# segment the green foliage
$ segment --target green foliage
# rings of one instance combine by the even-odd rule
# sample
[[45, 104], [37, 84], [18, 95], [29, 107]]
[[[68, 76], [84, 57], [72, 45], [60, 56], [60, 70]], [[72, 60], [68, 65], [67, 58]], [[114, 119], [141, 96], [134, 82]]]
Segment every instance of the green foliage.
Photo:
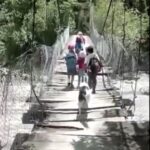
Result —
[[[125, 35], [125, 44], [126, 48], [133, 52], [137, 53], [139, 45], [140, 44], [136, 41], [139, 41], [141, 36], [140, 34], [142, 31], [142, 37], [146, 39], [147, 41], [148, 33], [147, 31], [149, 27], [149, 19], [148, 15], [146, 11], [146, 3], [141, 3], [144, 4], [140, 6], [138, 2], [134, 1], [134, 6], [129, 8], [120, 0], [116, 0], [114, 1], [113, 1], [106, 23], [104, 30], [105, 35], [106, 34], [110, 34], [113, 33], [114, 35], [120, 37], [122, 40], [124, 37], [124, 33]], [[105, 19], [106, 19], [106, 15], [108, 10], [108, 6], [109, 4], [107, 0], [98, 0], [97, 3], [97, 5], [95, 7], [95, 16], [94, 20], [97, 30], [98, 28], [99, 33], [102, 33], [102, 31]], [[141, 32], [140, 15], [142, 15], [142, 30]], [[143, 51], [145, 51], [145, 48], [148, 50], [148, 47], [144, 47]], [[125, 17], [124, 14], [124, 6], [126, 6], [125, 9]], [[114, 14], [114, 19], [113, 16], [113, 12]], [[125, 18], [125, 23], [124, 21]], [[113, 29], [112, 27], [113, 24]], [[125, 29], [125, 34], [124, 32]]]
[[[34, 43], [38, 44], [42, 44], [51, 45], [55, 43], [58, 34], [69, 24], [72, 33], [76, 31], [80, 30], [87, 34], [89, 30], [89, 8], [90, 0], [35, 0], [35, 13], [34, 36]], [[33, 4], [34, 0], [1, 0], [0, 3], [0, 61], [14, 61], [16, 57], [27, 51], [31, 46], [32, 37], [33, 33]], [[137, 49], [138, 45], [137, 44], [139, 40], [140, 36], [140, 23], [139, 16], [142, 12], [142, 35], [144, 38], [148, 36], [148, 28], [149, 22], [147, 13], [148, 5], [148, 0], [132, 1], [126, 0], [124, 5], [123, 0], [114, 0], [106, 23], [105, 30], [104, 30], [106, 34], [112, 34], [112, 21], [114, 21], [113, 28], [113, 34], [122, 38], [123, 38], [124, 34], [123, 30], [124, 18], [123, 11], [125, 5], [126, 7], [125, 31], [126, 34], [125, 39], [125, 44], [132, 49]], [[108, 7], [108, 0], [91, 0], [94, 4], [95, 8], [94, 18], [96, 27], [101, 34], [103, 26], [105, 20]], [[142, 46], [143, 49], [147, 49], [148, 46]], [[114, 20], [112, 20], [113, 12], [114, 14]]]
[[[113, 30], [114, 34], [121, 37], [124, 33], [123, 34], [124, 16], [124, 3], [118, 0], [114, 2], [113, 7], [112, 5], [107, 20], [105, 28], [105, 32], [110, 34], [111, 32], [112, 34], [112, 15], [114, 11]], [[125, 22], [126, 38], [128, 39], [132, 39], [139, 38], [140, 36], [140, 25], [139, 12], [138, 10], [130, 9], [126, 9], [125, 14]], [[100, 33], [102, 32], [102, 29], [104, 22], [105, 21], [108, 8], [108, 5], [107, 0], [99, 0], [97, 7], [96, 5], [95, 18], [95, 22], [96, 26]], [[142, 22], [143, 30], [146, 30], [148, 27], [149, 23], [149, 19], [147, 14], [145, 13], [144, 12]]]
[[[0, 8], [0, 61], [11, 61], [15, 60], [16, 57], [20, 55], [26, 51], [31, 47], [31, 43], [33, 31], [33, 0], [1, 0], [0, 3], [1, 7]], [[57, 37], [57, 35], [60, 29], [65, 27], [70, 23], [73, 30], [74, 27], [73, 10], [72, 8], [76, 0], [41, 0], [35, 0], [35, 14], [34, 37], [34, 43], [40, 44], [53, 45]]]

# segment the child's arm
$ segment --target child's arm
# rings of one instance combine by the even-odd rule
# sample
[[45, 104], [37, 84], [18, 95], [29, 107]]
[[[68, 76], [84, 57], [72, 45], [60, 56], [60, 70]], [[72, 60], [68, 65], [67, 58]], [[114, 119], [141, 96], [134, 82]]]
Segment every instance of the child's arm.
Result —
[[85, 38], [83, 36], [83, 42], [85, 45]]
[[86, 63], [84, 63], [84, 66], [85, 72], [88, 72], [88, 67]]

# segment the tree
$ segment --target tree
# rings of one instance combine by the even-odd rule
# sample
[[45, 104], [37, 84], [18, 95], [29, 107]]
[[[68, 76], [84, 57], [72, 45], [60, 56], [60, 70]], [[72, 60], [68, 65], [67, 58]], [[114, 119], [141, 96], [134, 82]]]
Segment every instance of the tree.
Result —
[[[16, 57], [20, 55], [26, 51], [31, 47], [32, 36], [33, 32], [33, 0], [29, 1], [25, 0], [7, 0], [3, 1], [3, 0], [0, 3], [1, 4], [0, 13], [0, 53], [1, 55], [0, 60], [3, 61], [14, 61]], [[76, 0], [59, 0], [60, 4], [58, 9], [58, 0], [49, 1], [47, 0], [36, 0], [35, 7], [35, 12], [34, 35], [34, 43], [38, 44], [42, 44], [51, 45], [55, 43], [59, 31], [64, 29], [68, 24], [70, 20], [74, 21], [73, 16], [72, 6], [75, 1]], [[71, 17], [72, 19], [68, 19]]]

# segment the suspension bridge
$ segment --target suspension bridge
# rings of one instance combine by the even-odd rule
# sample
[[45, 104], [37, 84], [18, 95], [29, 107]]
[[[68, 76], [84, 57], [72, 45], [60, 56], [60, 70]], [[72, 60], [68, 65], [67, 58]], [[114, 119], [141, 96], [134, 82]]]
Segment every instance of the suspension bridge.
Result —
[[[134, 57], [128, 54], [126, 50], [118, 38], [107, 35], [103, 36], [99, 35], [94, 27], [92, 19], [93, 11], [91, 7], [91, 28], [89, 40], [91, 38], [98, 56], [103, 59], [104, 67], [97, 77], [98, 83], [96, 93], [92, 97], [87, 108], [80, 116], [78, 113], [78, 89], [66, 89], [67, 82], [67, 78], [65, 62], [63, 55], [66, 49], [66, 45], [71, 37], [69, 33], [69, 27], [65, 29], [63, 33], [60, 34], [55, 44], [50, 47], [43, 45], [38, 47], [36, 53], [33, 55], [30, 63], [31, 67], [31, 74], [29, 75], [21, 73], [21, 77], [18, 76], [19, 72], [8, 71], [2, 81], [1, 89], [2, 89], [3, 102], [1, 106], [2, 112], [6, 115], [1, 118], [6, 123], [0, 123], [5, 130], [1, 134], [2, 139], [1, 140], [1, 149], [6, 150], [55, 150], [126, 150], [147, 150], [148, 146], [147, 142], [149, 137], [148, 134], [148, 122], [145, 123], [132, 120], [135, 114], [136, 109], [137, 83], [139, 78], [135, 68], [136, 63]], [[22, 91], [27, 96], [20, 96], [18, 101], [19, 105], [15, 105], [16, 101], [6, 101], [11, 98], [14, 98], [18, 90]], [[128, 86], [129, 88], [131, 84], [130, 94], [132, 98], [125, 98], [123, 86]], [[115, 87], [113, 83], [114, 79], [117, 79], [121, 82], [119, 88]], [[73, 85], [77, 86], [77, 76]], [[15, 132], [11, 127], [18, 128]], [[11, 119], [16, 121], [12, 123]]]

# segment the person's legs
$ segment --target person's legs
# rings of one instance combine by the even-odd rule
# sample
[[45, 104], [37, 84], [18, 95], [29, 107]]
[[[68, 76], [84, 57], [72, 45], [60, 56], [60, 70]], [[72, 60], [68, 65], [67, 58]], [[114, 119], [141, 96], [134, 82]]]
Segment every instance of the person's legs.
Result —
[[81, 74], [82, 72], [81, 77], [82, 82], [85, 82], [85, 77], [84, 79], [85, 75], [85, 70], [84, 72], [83, 68]]
[[96, 91], [97, 80], [96, 77], [97, 77], [96, 74], [93, 74], [92, 77], [92, 93], [94, 93], [95, 95]]
[[81, 77], [81, 81], [84, 82], [84, 75], [82, 73]]
[[71, 76], [70, 74], [70, 70], [67, 65], [67, 71], [68, 77], [68, 81], [67, 85], [70, 86], [71, 82], [70, 81]]
[[88, 72], [88, 84], [91, 89], [92, 87], [92, 78], [90, 77], [92, 77], [90, 72], [89, 74]]
[[84, 71], [85, 70], [81, 69], [80, 74], [81, 82], [85, 82], [84, 77]]
[[71, 75], [71, 85], [72, 89], [74, 86], [73, 85], [74, 79], [74, 75]]
[[80, 85], [81, 78], [80, 74], [78, 74], [78, 89]]
[[84, 80], [87, 84], [88, 80], [88, 76], [86, 72], [84, 76]]
[[76, 70], [75, 69], [77, 68], [70, 68], [68, 71], [68, 83], [69, 87], [73, 87], [74, 77], [75, 73], [76, 75]]
[[81, 80], [81, 70], [79, 68], [78, 75], [78, 88], [79, 88]]
[[85, 75], [85, 71], [82, 69], [79, 70], [78, 79], [78, 87], [79, 87], [81, 82], [86, 82]]
[[68, 74], [68, 85], [69, 87], [71, 83], [70, 80], [71, 76]]

